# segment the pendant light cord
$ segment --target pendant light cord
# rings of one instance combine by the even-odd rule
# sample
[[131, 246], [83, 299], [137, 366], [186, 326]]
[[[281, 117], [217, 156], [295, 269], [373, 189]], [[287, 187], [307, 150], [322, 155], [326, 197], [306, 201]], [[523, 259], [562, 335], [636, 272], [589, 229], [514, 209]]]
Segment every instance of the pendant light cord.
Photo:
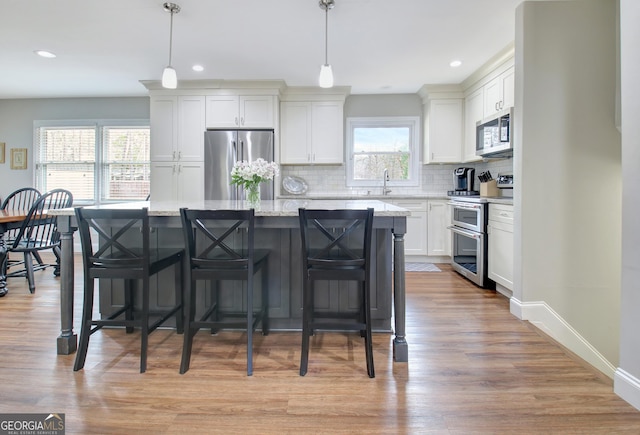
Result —
[[173, 8], [170, 12], [170, 35], [169, 54], [169, 61], [168, 65], [171, 66], [172, 56], [172, 35], [173, 21], [174, 11]]
[[325, 65], [328, 65], [328, 14], [329, 10], [328, 5], [325, 5]]

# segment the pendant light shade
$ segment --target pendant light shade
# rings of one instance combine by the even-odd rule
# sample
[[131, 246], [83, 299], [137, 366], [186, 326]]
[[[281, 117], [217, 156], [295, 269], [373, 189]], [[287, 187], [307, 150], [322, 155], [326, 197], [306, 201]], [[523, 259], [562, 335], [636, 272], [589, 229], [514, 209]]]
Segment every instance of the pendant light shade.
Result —
[[319, 79], [319, 86], [322, 88], [329, 88], [333, 87], [334, 79], [331, 65], [326, 64], [321, 66], [320, 74]]
[[331, 65], [328, 62], [328, 11], [333, 8], [335, 4], [334, 0], [319, 0], [319, 7], [325, 11], [325, 63], [321, 67], [319, 79], [319, 86], [323, 88], [329, 88], [333, 87], [334, 81], [332, 69]]
[[180, 12], [180, 6], [174, 3], [167, 2], [163, 4], [163, 9], [171, 14], [170, 23], [169, 57], [169, 61], [167, 66], [164, 70], [162, 76], [162, 87], [170, 89], [177, 89], [177, 75], [175, 69], [171, 66], [172, 56], [172, 39], [173, 19], [173, 15]]
[[173, 89], [177, 89], [177, 75], [175, 70], [172, 66], [167, 66], [164, 70], [162, 76], [162, 85], [164, 88]]

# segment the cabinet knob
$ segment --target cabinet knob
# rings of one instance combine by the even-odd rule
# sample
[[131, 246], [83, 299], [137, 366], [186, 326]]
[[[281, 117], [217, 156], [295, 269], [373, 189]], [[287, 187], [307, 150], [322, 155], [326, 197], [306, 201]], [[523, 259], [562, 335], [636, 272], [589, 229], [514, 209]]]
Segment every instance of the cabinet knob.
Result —
[[241, 125], [244, 125], [244, 118], [243, 117], [239, 118], [241, 119]]
[[238, 117], [235, 117], [234, 120], [235, 124], [238, 125], [239, 125], [238, 121]]

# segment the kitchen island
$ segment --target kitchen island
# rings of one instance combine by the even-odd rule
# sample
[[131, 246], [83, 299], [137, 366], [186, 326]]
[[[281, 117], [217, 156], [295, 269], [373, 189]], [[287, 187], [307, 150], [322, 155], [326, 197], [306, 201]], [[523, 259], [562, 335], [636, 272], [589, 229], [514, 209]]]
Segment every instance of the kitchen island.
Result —
[[[256, 211], [256, 246], [268, 248], [273, 252], [269, 262], [269, 312], [272, 329], [296, 330], [301, 328], [301, 292], [302, 284], [298, 212], [299, 207], [318, 209], [362, 209], [372, 207], [374, 211], [372, 302], [373, 307], [374, 329], [380, 331], [395, 331], [393, 351], [395, 362], [407, 362], [408, 350], [405, 334], [405, 283], [404, 236], [406, 232], [406, 219], [411, 211], [377, 200], [331, 200], [281, 199], [270, 201], [263, 200]], [[195, 209], [246, 209], [244, 201], [198, 201], [194, 202], [152, 201], [104, 205], [103, 208], [148, 208], [155, 244], [166, 246], [183, 246], [179, 208], [184, 207]], [[61, 238], [61, 333], [57, 340], [58, 354], [70, 354], [76, 350], [77, 339], [73, 329], [73, 307], [74, 271], [73, 234], [76, 228], [74, 210], [70, 209], [56, 210]], [[322, 302], [327, 304], [327, 309], [350, 310], [354, 307], [353, 286], [339, 285], [329, 287], [329, 296]], [[159, 276], [156, 283], [153, 303], [159, 306], [170, 303], [173, 291], [169, 286], [172, 281]], [[110, 282], [100, 282], [100, 307], [116, 306], [120, 303], [110, 290]], [[231, 298], [225, 303], [241, 307], [244, 301]], [[393, 329], [391, 323], [392, 317], [394, 321]]]

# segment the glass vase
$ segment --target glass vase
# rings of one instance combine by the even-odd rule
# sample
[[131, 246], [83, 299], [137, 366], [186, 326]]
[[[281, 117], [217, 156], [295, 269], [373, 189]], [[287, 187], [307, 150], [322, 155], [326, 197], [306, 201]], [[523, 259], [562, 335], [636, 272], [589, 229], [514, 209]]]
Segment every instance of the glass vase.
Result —
[[246, 199], [247, 203], [250, 208], [258, 208], [260, 204], [260, 185], [261, 184], [258, 183], [247, 186], [246, 191]]

